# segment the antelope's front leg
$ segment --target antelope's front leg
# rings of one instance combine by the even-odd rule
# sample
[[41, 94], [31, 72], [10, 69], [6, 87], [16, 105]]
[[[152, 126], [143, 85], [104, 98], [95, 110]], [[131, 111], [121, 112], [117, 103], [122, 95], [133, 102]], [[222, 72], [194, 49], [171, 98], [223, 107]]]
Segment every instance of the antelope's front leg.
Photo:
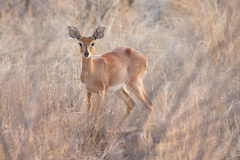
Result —
[[103, 91], [99, 91], [98, 96], [98, 104], [96, 110], [96, 114], [97, 116], [100, 112], [102, 108], [104, 98], [105, 94], [105, 90], [101, 90]]
[[88, 108], [88, 114], [91, 114], [92, 108], [92, 98], [91, 100], [92, 96], [92, 93], [91, 92], [87, 92]]

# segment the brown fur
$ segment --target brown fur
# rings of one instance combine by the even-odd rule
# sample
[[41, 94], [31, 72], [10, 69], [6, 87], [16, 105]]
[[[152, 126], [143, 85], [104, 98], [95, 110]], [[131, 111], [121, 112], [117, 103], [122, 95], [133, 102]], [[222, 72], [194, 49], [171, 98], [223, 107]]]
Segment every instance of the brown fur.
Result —
[[[125, 83], [131, 90], [145, 105], [148, 110], [149, 115], [151, 112], [152, 102], [148, 98], [145, 93], [142, 81], [146, 72], [146, 59], [143, 55], [136, 51], [130, 48], [119, 47], [110, 52], [99, 55], [93, 56], [94, 46], [91, 46], [95, 39], [92, 37], [82, 37], [78, 40], [82, 45], [80, 51], [82, 55], [87, 52], [89, 55], [87, 58], [83, 56], [82, 61], [82, 66], [81, 81], [86, 85], [88, 101], [88, 111], [91, 112], [92, 107], [92, 103], [91, 99], [92, 93], [98, 93], [98, 104], [97, 115], [102, 105], [103, 100], [105, 93], [108, 89], [112, 87], [113, 91], [116, 91], [118, 95], [126, 104], [128, 108], [126, 114], [119, 123], [119, 125], [126, 119], [136, 104], [123, 87]], [[98, 31], [102, 38], [104, 31], [104, 27], [99, 30], [97, 29], [94, 35], [98, 40]], [[75, 33], [77, 31], [75, 30], [71, 32], [71, 33]], [[75, 35], [72, 36], [75, 37]]]

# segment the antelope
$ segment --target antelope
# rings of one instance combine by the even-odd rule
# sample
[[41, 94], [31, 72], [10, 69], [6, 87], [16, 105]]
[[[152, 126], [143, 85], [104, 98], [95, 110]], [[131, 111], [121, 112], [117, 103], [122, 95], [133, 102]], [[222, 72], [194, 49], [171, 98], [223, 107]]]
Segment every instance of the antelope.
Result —
[[82, 63], [81, 82], [86, 85], [88, 106], [88, 113], [91, 114], [92, 108], [92, 93], [98, 93], [97, 99], [98, 103], [97, 114], [102, 106], [104, 98], [106, 91], [116, 92], [119, 98], [123, 100], [127, 106], [126, 112], [118, 124], [120, 126], [123, 122], [129, 115], [135, 106], [136, 104], [132, 98], [129, 95], [124, 86], [126, 85], [132, 92], [144, 105], [148, 111], [148, 117], [151, 113], [152, 109], [152, 103], [146, 95], [142, 81], [146, 73], [146, 59], [141, 53], [130, 48], [119, 47], [109, 52], [103, 54], [97, 55], [93, 55], [94, 51], [95, 44], [95, 40], [100, 39], [104, 36], [105, 27], [100, 27], [94, 30], [93, 36], [88, 37], [82, 36], [82, 32], [79, 32], [77, 28], [72, 26], [68, 26], [69, 33], [70, 37], [78, 40], [80, 47], [80, 52], [82, 56]]

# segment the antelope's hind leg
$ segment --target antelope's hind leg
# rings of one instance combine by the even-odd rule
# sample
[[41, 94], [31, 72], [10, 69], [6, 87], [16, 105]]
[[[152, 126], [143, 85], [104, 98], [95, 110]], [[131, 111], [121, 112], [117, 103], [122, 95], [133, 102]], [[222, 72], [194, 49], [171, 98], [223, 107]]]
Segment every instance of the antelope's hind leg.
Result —
[[148, 116], [150, 116], [152, 111], [152, 103], [150, 99], [149, 99], [145, 93], [145, 91], [141, 80], [137, 80], [132, 82], [129, 84], [129, 86], [131, 90], [134, 94], [145, 106], [148, 110]]
[[134, 101], [129, 95], [124, 88], [121, 88], [117, 93], [118, 96], [124, 101], [127, 106], [127, 109], [125, 114], [122, 118], [118, 124], [119, 127], [123, 122], [124, 122], [131, 112], [135, 106], [136, 105]]

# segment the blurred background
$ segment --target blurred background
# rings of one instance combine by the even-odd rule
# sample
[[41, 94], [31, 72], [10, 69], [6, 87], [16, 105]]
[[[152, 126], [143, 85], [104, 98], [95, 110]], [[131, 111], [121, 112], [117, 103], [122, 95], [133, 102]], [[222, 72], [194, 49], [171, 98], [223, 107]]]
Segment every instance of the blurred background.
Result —
[[[114, 1], [106, 0], [70, 0], [66, 1], [48, 0], [0, 0], [0, 159], [110, 159], [139, 159], [225, 159], [240, 160], [240, 29], [239, 0], [234, 0], [118, 0]], [[85, 86], [80, 82], [81, 64], [81, 58], [78, 42], [68, 36], [67, 25], [75, 26], [86, 36], [91, 36], [96, 27], [106, 26], [105, 35], [101, 40], [96, 41], [96, 54], [100, 54], [111, 50], [119, 46], [130, 47], [140, 51], [148, 60], [147, 72], [144, 82], [147, 93], [155, 106], [149, 122], [144, 126], [146, 120], [143, 105], [132, 95], [137, 104], [127, 120], [121, 127], [114, 127], [124, 114], [126, 107], [122, 101], [113, 93], [108, 93], [104, 102], [104, 112], [96, 119], [92, 121], [87, 118], [87, 106]]]

